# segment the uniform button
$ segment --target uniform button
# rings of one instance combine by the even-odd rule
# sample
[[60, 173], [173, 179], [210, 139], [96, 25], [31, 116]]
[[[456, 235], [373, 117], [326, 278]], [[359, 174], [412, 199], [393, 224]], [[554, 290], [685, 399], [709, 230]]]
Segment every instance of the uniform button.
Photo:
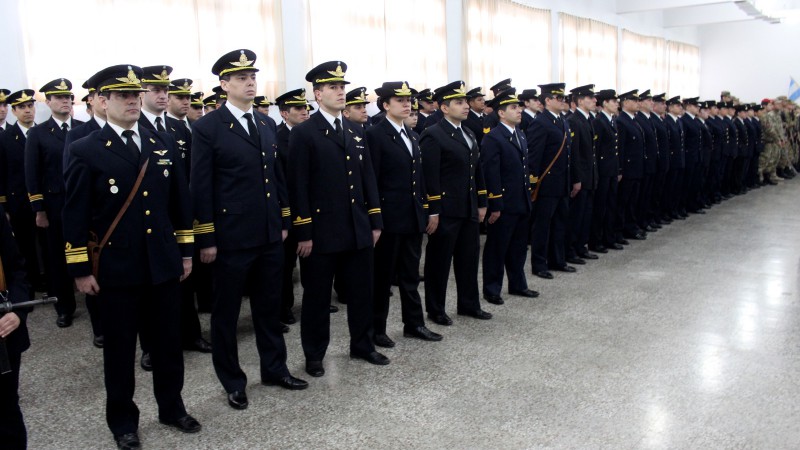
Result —
[[271, 194], [269, 193], [267, 193], [267, 198], [270, 198]]
[[147, 234], [151, 234], [152, 232], [152, 230], [148, 228], [146, 231]]
[[267, 165], [264, 165], [263, 168], [266, 169], [267, 169]]
[[348, 175], [352, 175], [352, 171], [348, 171]]
[[346, 156], [346, 160], [350, 160], [350, 156], [348, 156], [350, 155]]
[[226, 213], [227, 211], [228, 210], [224, 208], [223, 211], [223, 213]]
[[149, 195], [148, 191], [144, 191], [142, 195], [145, 197], [147, 197]]
[[414, 181], [413, 180], [412, 185], [415, 185], [417, 183]]
[[265, 183], [269, 183], [269, 180], [267, 179], [265, 179]]
[[351, 185], [350, 188], [352, 191], [354, 189], [354, 185]]
[[266, 155], [265, 152], [262, 152], [262, 156], [265, 156]]
[[351, 199], [351, 203], [354, 203], [355, 201], [355, 199]]
[[151, 214], [150, 210], [146, 210], [145, 213], [145, 215], [149, 216]]
[[319, 213], [320, 211], [320, 209], [316, 209], [316, 212]]

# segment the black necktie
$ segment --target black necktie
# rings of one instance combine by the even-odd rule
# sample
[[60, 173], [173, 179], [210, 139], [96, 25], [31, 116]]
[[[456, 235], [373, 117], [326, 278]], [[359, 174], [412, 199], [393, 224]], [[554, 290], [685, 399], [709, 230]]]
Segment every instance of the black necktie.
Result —
[[258, 136], [258, 132], [251, 113], [244, 113], [243, 116], [247, 121], [248, 125], [248, 131], [251, 138], [258, 146], [260, 142]]
[[155, 122], [157, 131], [161, 132], [165, 132], [165, 129], [163, 125], [162, 124], [162, 118], [160, 117], [156, 117]]
[[66, 122], [62, 124], [61, 128], [64, 134], [65, 137], [69, 130], [69, 127], [67, 123]]
[[401, 136], [401, 141], [402, 139], [404, 143], [410, 152], [412, 152], [412, 149], [408, 141], [407, 143], [405, 139], [403, 139], [403, 137], [408, 138], [404, 128], [401, 128], [400, 132]]
[[517, 147], [521, 149], [521, 143], [515, 130], [513, 133], [512, 131], [512, 136], [517, 146]]
[[140, 150], [133, 138], [134, 134], [133, 130], [124, 130], [121, 135], [126, 138], [126, 145], [129, 150], [136, 160], [138, 161], [140, 154]]
[[341, 122], [339, 118], [335, 118], [334, 123], [334, 125], [335, 131], [340, 138], [344, 137], [343, 136], [343, 131], [341, 126]]
[[471, 149], [471, 146], [466, 139], [460, 127], [456, 127], [456, 131], [457, 137], [461, 142]]

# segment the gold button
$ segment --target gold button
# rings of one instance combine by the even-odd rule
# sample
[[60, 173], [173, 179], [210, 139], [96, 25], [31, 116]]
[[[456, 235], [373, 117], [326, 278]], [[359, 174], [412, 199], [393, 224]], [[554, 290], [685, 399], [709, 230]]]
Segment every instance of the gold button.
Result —
[[267, 193], [267, 198], [269, 198], [271, 194], [269, 193]]
[[348, 156], [350, 155], [346, 156], [346, 160], [350, 160], [350, 156]]
[[355, 201], [355, 199], [351, 199], [351, 203], [354, 203]]
[[352, 171], [348, 171], [348, 175], [352, 175]]
[[265, 183], [269, 183], [269, 180], [267, 179], [265, 179]]
[[316, 209], [316, 212], [319, 213], [320, 211], [320, 209]]
[[145, 213], [148, 217], [151, 213], [150, 210], [146, 210]]
[[148, 228], [146, 231], [147, 234], [151, 234], [152, 232], [152, 230]]
[[142, 195], [145, 197], [147, 197], [149, 195], [148, 191], [144, 191]]

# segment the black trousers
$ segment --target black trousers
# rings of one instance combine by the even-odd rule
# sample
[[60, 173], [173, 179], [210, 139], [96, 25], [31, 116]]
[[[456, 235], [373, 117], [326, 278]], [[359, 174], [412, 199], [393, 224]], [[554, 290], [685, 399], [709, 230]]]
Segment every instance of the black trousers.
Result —
[[744, 178], [745, 168], [744, 161], [745, 163], [745, 157], [741, 156], [737, 156], [733, 161], [731, 172], [731, 184], [733, 193], [738, 194], [742, 192]]
[[252, 248], [237, 250], [219, 250], [216, 259], [212, 265], [214, 302], [211, 317], [212, 360], [216, 374], [226, 392], [245, 391], [248, 377], [239, 365], [237, 331], [243, 295], [249, 295], [252, 318], [260, 361], [260, 375], [262, 381], [276, 381], [290, 374], [286, 365], [287, 353], [281, 325], [279, 321], [281, 296], [280, 287], [282, 276], [283, 248], [281, 241]]
[[621, 238], [624, 235], [630, 235], [635, 234], [638, 230], [638, 225], [636, 213], [638, 202], [640, 183], [641, 179], [636, 179], [626, 178], [624, 175], [618, 186], [618, 200], [615, 229], [617, 238]]
[[679, 168], [671, 168], [668, 173], [664, 191], [663, 194], [663, 201], [667, 208], [668, 214], [677, 214], [681, 206], [681, 200], [683, 196], [683, 169]]
[[[30, 291], [31, 300], [35, 295], [35, 291], [36, 283], [41, 279], [36, 248], [36, 234], [35, 217], [32, 211], [29, 207], [25, 207], [10, 215], [10, 223], [14, 234], [15, 240], [25, 261], [25, 268], [28, 280], [33, 287]], [[61, 250], [63, 252], [63, 246]]]
[[531, 263], [532, 273], [548, 270], [549, 267], [562, 267], [566, 265], [565, 258], [565, 248], [566, 230], [569, 213], [568, 197], [539, 197], [534, 203], [531, 250]]
[[437, 231], [428, 237], [424, 272], [425, 280], [426, 310], [429, 315], [445, 314], [446, 295], [451, 263], [453, 266], [457, 290], [457, 310], [466, 313], [477, 311], [480, 307], [478, 281], [478, 269], [480, 260], [479, 223], [471, 218], [457, 218], [440, 216]]
[[90, 319], [92, 331], [94, 336], [103, 336], [102, 317], [102, 313], [99, 300], [97, 296], [89, 295], [85, 295], [86, 306]]
[[101, 306], [104, 341], [104, 360], [105, 384], [107, 394], [106, 419], [111, 432], [116, 436], [138, 431], [139, 411], [133, 400], [135, 385], [135, 361], [137, 333], [141, 332], [153, 344], [150, 350], [153, 369], [153, 385], [160, 418], [164, 420], [175, 420], [187, 414], [181, 396], [184, 380], [184, 363], [180, 340], [180, 316], [179, 283], [175, 280], [152, 286], [118, 287], [102, 286], [98, 297]]
[[720, 191], [722, 195], [730, 195], [733, 191], [733, 183], [731, 175], [733, 168], [733, 157], [723, 155], [720, 161], [719, 171], [720, 187]]
[[0, 445], [3, 449], [12, 450], [23, 450], [27, 448], [27, 433], [21, 410], [19, 404], [19, 394], [18, 396], [21, 358], [21, 354], [17, 352], [9, 352], [9, 359], [12, 371], [9, 373], [0, 375]]
[[501, 213], [500, 217], [492, 224], [487, 224], [487, 235], [483, 251], [483, 293], [491, 295], [500, 295], [503, 283], [504, 271], [507, 276], [509, 284], [508, 288], [509, 292], [520, 292], [528, 289], [524, 268], [527, 257], [528, 241], [530, 218], [529, 214], [511, 214]]
[[198, 312], [211, 313], [213, 304], [213, 281], [212, 264], [208, 264], [200, 262], [200, 256], [199, 249], [196, 249], [193, 259], [193, 268], [191, 276], [192, 289], [196, 299]]
[[618, 179], [616, 175], [611, 177], [600, 177], [597, 189], [595, 193], [592, 215], [592, 232], [589, 240], [591, 246], [603, 245], [608, 246], [616, 241], [614, 233], [614, 221], [617, 204]]
[[350, 352], [362, 356], [375, 350], [372, 340], [373, 336], [373, 247], [326, 254], [312, 252], [308, 257], [300, 258], [301, 280], [304, 289], [301, 314], [301, 340], [304, 353], [307, 361], [323, 361], [330, 341], [330, 304], [334, 276], [341, 281], [341, 294], [348, 299], [347, 316], [350, 335]]
[[65, 240], [63, 234], [63, 224], [60, 210], [47, 211], [49, 225], [45, 230], [45, 258], [46, 268], [45, 272], [48, 294], [58, 298], [58, 302], [54, 306], [58, 314], [72, 315], [76, 308], [73, 279], [68, 275], [64, 250], [65, 246]]
[[683, 172], [682, 185], [682, 194], [679, 203], [679, 208], [683, 210], [686, 209], [694, 210], [696, 208], [695, 204], [697, 175], [697, 171], [699, 167], [693, 154], [687, 154], [685, 167]]
[[195, 303], [194, 277], [198, 276], [194, 273], [195, 264], [200, 262], [198, 258], [193, 258], [193, 270], [189, 277], [180, 283], [181, 295], [181, 341], [184, 348], [190, 347], [198, 338], [201, 338], [201, 328]]
[[401, 302], [402, 320], [406, 328], [412, 328], [424, 326], [422, 303], [418, 290], [419, 284], [419, 268], [421, 256], [422, 233], [395, 233], [383, 232], [374, 250], [374, 287], [373, 291], [374, 305], [374, 321], [373, 325], [375, 334], [385, 334], [390, 301], [390, 293], [391, 283], [396, 279]]
[[653, 174], [645, 174], [644, 178], [641, 180], [640, 185], [637, 208], [637, 223], [639, 228], [643, 230], [654, 221], [656, 214], [652, 200], [656, 174], [652, 173]]
[[653, 207], [654, 218], [659, 219], [669, 214], [668, 207], [664, 204], [664, 191], [666, 186], [668, 170], [659, 170], [654, 176], [653, 187], [651, 197], [651, 203]]
[[713, 202], [720, 194], [720, 183], [719, 179], [721, 159], [715, 159], [711, 158], [705, 181], [705, 185], [706, 201]]
[[594, 191], [582, 188], [575, 197], [569, 199], [569, 213], [565, 251], [566, 257], [575, 257], [586, 253], [591, 227], [591, 222], [593, 207]]
[[290, 312], [294, 305], [295, 301], [294, 294], [293, 271], [297, 264], [297, 253], [298, 243], [291, 230], [283, 244], [284, 253], [283, 266], [283, 275], [281, 289], [282, 307], [282, 314]]

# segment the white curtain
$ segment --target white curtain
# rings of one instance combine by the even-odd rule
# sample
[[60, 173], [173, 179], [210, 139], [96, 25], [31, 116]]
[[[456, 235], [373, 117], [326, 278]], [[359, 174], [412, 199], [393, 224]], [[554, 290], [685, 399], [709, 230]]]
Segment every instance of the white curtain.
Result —
[[700, 77], [700, 51], [698, 47], [692, 45], [674, 41], [667, 41], [669, 78], [668, 91], [671, 96], [694, 97], [699, 95]]
[[[211, 74], [211, 67], [222, 54], [238, 48], [248, 48], [257, 53], [259, 92], [273, 98], [285, 89], [280, 0], [138, 0], [134, 2], [122, 0], [28, 0], [19, 3], [25, 49], [29, 87], [38, 90], [44, 83], [61, 76], [73, 81], [73, 91], [78, 99], [86, 93], [80, 86], [90, 76], [99, 70], [115, 64], [126, 63], [142, 66], [165, 64], [174, 67], [172, 78], [189, 78], [194, 81], [193, 89], [210, 94], [213, 87], [219, 84], [218, 78]], [[73, 34], [76, 23], [81, 34]], [[45, 15], [44, 11], [58, 11]]]
[[505, 78], [512, 78], [512, 84], [520, 90], [551, 82], [551, 30], [550, 11], [528, 7], [508, 0], [463, 0], [464, 43], [463, 50], [463, 68], [464, 80], [469, 88], [482, 86], [485, 92], [491, 86]]
[[316, 65], [329, 60], [341, 60], [348, 64], [346, 79], [352, 83], [352, 87], [366, 86], [370, 99], [376, 99], [373, 90], [385, 81], [408, 81], [413, 88], [436, 87], [446, 82], [447, 66], [445, 16], [444, 0], [308, 0], [311, 65]]
[[617, 89], [617, 47], [618, 43], [616, 27], [599, 21], [560, 13], [561, 61], [560, 73], [561, 81], [566, 83], [568, 90], [578, 86], [589, 84], [595, 84], [597, 89]]
[[666, 41], [662, 38], [647, 36], [631, 32], [627, 30], [622, 30], [622, 37], [620, 53], [620, 92], [626, 92], [634, 89], [645, 90], [650, 89], [654, 95], [667, 91], [669, 74], [667, 60]]

